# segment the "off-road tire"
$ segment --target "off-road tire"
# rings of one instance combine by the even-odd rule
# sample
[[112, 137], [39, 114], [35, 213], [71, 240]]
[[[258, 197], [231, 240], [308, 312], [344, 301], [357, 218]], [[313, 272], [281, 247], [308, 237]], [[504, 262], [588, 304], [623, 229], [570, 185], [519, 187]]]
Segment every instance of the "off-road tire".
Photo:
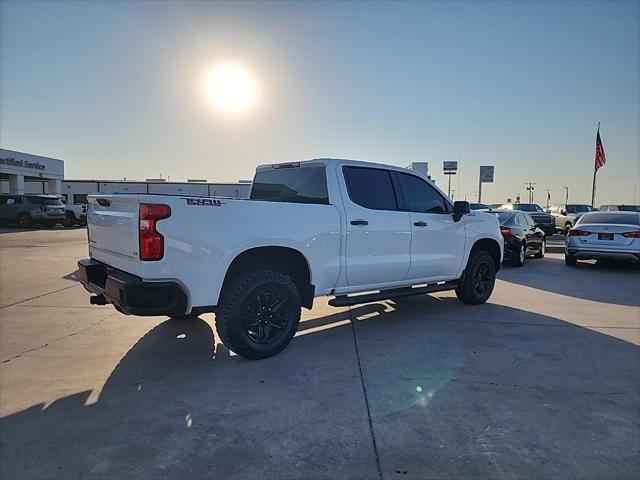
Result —
[[[229, 285], [225, 285], [216, 312], [216, 329], [224, 345], [230, 350], [241, 356], [250, 359], [262, 359], [278, 354], [290, 343], [297, 330], [300, 319], [301, 309], [301, 300], [299, 292], [295, 284], [289, 276], [278, 272], [267, 270], [258, 270], [242, 274], [231, 280]], [[276, 331], [277, 338], [265, 343], [259, 343], [251, 337], [252, 333], [247, 327], [247, 319], [252, 322], [258, 319], [258, 314], [252, 313], [261, 302], [260, 298], [265, 298], [264, 294], [273, 297], [273, 293], [285, 299], [280, 308], [284, 309], [277, 314], [280, 326], [274, 330], [275, 319], [266, 330], [268, 336], [269, 332]], [[264, 322], [272, 322], [267, 318]], [[267, 327], [253, 327], [265, 329]]]
[[26, 213], [20, 213], [17, 217], [17, 223], [20, 228], [28, 228], [32, 227], [33, 223], [33, 221], [30, 215]]
[[577, 263], [577, 259], [573, 256], [566, 253], [565, 254], [565, 264], [569, 266], [575, 266]]
[[[477, 250], [472, 252], [467, 264], [464, 275], [455, 291], [457, 298], [465, 304], [477, 305], [486, 302], [491, 295], [495, 284], [495, 279], [496, 273], [494, 259], [486, 252], [481, 250]], [[478, 288], [478, 273], [485, 272], [489, 276], [485, 279], [489, 282], [485, 284], [485, 280], [483, 277], [483, 282], [484, 288], [480, 292]]]

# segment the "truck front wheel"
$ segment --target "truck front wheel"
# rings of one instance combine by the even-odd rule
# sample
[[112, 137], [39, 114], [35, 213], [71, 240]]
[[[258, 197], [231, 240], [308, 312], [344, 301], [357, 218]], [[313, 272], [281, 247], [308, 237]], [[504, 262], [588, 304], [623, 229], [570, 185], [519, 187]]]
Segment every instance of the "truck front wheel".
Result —
[[284, 349], [291, 341], [299, 325], [301, 310], [301, 300], [297, 287], [290, 277], [278, 272], [266, 270], [261, 270], [241, 274], [226, 285], [216, 312], [216, 326], [218, 334], [225, 346], [239, 355], [251, 359], [261, 359], [275, 355]]
[[66, 212], [65, 217], [65, 218], [62, 222], [63, 226], [69, 228], [74, 226], [76, 219], [75, 220], [75, 215], [71, 212]]
[[464, 275], [455, 291], [457, 298], [464, 303], [476, 305], [486, 302], [491, 295], [495, 284], [495, 278], [496, 274], [494, 260], [487, 252], [481, 250], [477, 250], [472, 252], [467, 264]]

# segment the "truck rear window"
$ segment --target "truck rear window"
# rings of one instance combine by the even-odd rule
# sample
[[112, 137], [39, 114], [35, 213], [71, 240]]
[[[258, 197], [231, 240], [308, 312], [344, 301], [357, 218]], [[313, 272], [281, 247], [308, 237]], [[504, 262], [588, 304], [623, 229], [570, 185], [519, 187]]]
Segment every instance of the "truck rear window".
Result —
[[277, 168], [258, 170], [254, 179], [251, 191], [250, 199], [255, 200], [281, 202], [316, 204], [329, 204], [325, 170], [324, 166], [308, 167]]

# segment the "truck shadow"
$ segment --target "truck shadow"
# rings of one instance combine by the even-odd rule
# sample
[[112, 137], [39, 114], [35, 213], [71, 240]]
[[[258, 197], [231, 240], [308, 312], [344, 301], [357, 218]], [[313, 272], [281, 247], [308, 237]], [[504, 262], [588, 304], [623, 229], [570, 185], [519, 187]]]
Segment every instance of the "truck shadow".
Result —
[[198, 478], [378, 478], [360, 372], [362, 368], [383, 477], [394, 477], [397, 471], [410, 471], [415, 479], [433, 475], [435, 464], [442, 478], [477, 476], [511, 478], [589, 473], [590, 478], [634, 477], [639, 471], [637, 460], [640, 451], [639, 348], [629, 343], [552, 318], [512, 308], [489, 304], [474, 308], [459, 305], [455, 300], [426, 297], [403, 303], [377, 303], [306, 320], [289, 348], [279, 355], [262, 361], [248, 361], [215, 344], [213, 327], [203, 319], [185, 322], [168, 320], [148, 331], [119, 362], [105, 383], [95, 404], [86, 404], [90, 391], [77, 392], [46, 405], [42, 403], [0, 419], [0, 468], [3, 478], [132, 478], [153, 479], [186, 476]]

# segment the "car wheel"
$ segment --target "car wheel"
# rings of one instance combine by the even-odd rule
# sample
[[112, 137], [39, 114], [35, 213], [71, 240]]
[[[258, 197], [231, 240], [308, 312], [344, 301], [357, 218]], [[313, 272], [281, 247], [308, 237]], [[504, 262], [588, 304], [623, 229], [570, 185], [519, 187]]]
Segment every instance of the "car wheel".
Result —
[[565, 261], [566, 265], [573, 266], [575, 266], [577, 263], [577, 259], [572, 255], [565, 253]]
[[520, 246], [519, 250], [513, 258], [512, 262], [512, 266], [519, 267], [523, 266], [525, 260], [526, 254], [526, 243], [523, 241]]
[[65, 216], [65, 218], [62, 222], [63, 226], [69, 228], [69, 227], [73, 227], [75, 223], [75, 215], [71, 212], [67, 212]]
[[221, 300], [216, 313], [216, 327], [223, 344], [230, 350], [246, 358], [253, 359], [261, 359], [275, 355], [281, 351], [289, 344], [298, 328], [301, 312], [301, 300], [297, 287], [289, 276], [274, 271], [260, 270], [243, 274], [231, 281], [230, 285], [225, 286]]
[[476, 305], [486, 302], [491, 295], [495, 284], [495, 264], [493, 258], [485, 251], [478, 250], [471, 253], [464, 275], [455, 291], [457, 297], [462, 303]]
[[564, 229], [564, 235], [567, 236], [572, 227], [572, 224], [570, 223], [566, 223]]
[[20, 228], [29, 228], [33, 225], [33, 221], [30, 215], [26, 213], [22, 213], [18, 215], [17, 219], [17, 223]]
[[540, 250], [539, 252], [535, 254], [535, 258], [544, 258], [546, 249], [546, 241], [544, 238], [541, 244]]

